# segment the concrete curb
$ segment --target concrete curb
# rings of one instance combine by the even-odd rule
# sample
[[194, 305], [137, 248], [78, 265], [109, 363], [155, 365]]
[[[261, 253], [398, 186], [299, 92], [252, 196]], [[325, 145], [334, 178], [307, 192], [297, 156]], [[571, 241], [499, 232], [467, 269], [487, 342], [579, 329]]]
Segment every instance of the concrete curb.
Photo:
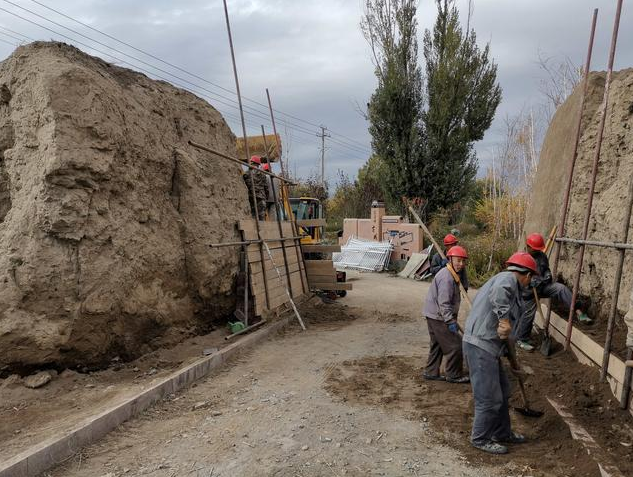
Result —
[[10, 460], [0, 464], [0, 477], [30, 477], [38, 475], [69, 458], [83, 447], [95, 442], [124, 422], [139, 414], [167, 395], [174, 393], [188, 386], [223, 365], [228, 359], [262, 341], [288, 325], [295, 317], [291, 315], [242, 338], [238, 341], [174, 373], [131, 398], [81, 423], [73, 430], [60, 437], [52, 438], [36, 445], [19, 454]]

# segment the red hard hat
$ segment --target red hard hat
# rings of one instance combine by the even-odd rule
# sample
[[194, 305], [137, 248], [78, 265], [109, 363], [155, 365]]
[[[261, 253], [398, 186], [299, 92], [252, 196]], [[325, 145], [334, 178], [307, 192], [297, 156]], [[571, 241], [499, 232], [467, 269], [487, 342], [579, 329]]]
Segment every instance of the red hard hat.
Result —
[[256, 155], [252, 155], [250, 160], [252, 161], [250, 162], [257, 164], [261, 164], [261, 157]]
[[535, 274], [538, 274], [538, 270], [536, 262], [530, 254], [526, 252], [516, 252], [506, 261], [506, 265], [510, 266], [514, 265], [514, 266], [529, 270]]
[[452, 247], [451, 248], [447, 253], [447, 257], [460, 257], [466, 259], [468, 258], [468, 254], [465, 248], [461, 246], [457, 245]]
[[458, 238], [454, 235], [449, 233], [444, 237], [443, 242], [445, 246], [448, 246], [457, 244], [459, 242]]
[[264, 163], [262, 166], [262, 170], [269, 172], [270, 172], [270, 164], [268, 163]]
[[528, 235], [526, 240], [526, 244], [531, 248], [540, 251], [544, 251], [546, 247], [544, 239], [542, 235], [538, 233], [533, 233]]

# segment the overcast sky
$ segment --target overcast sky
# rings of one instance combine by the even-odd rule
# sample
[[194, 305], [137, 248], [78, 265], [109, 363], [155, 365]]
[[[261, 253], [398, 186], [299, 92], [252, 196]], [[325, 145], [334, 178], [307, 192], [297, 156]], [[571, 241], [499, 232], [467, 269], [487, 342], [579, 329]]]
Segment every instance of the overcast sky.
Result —
[[[333, 181], [339, 168], [353, 176], [370, 154], [370, 139], [365, 121], [357, 110], [357, 105], [364, 105], [375, 88], [376, 82], [368, 48], [358, 26], [362, 11], [363, 0], [229, 0], [229, 9], [242, 91], [247, 109], [247, 129], [249, 134], [260, 134], [261, 123], [271, 133], [266, 104], [265, 87], [270, 89], [284, 145], [290, 152], [291, 169], [304, 177], [319, 170], [320, 150], [319, 125], [326, 125], [332, 137], [326, 140], [326, 176]], [[131, 66], [195, 91], [222, 112], [236, 135], [241, 135], [222, 0], [0, 0], [0, 59], [9, 56], [19, 39], [55, 39], [74, 44], [83, 50], [127, 67]], [[474, 16], [472, 20], [480, 45], [490, 41], [492, 55], [499, 67], [498, 79], [503, 89], [503, 99], [492, 127], [477, 148], [481, 171], [487, 167], [494, 145], [501, 141], [504, 117], [518, 113], [523, 108], [536, 107], [544, 101], [539, 91], [540, 70], [537, 62], [539, 49], [547, 56], [570, 59], [580, 65], [584, 62], [593, 7], [600, 8], [592, 70], [605, 70], [617, 0], [474, 0]], [[633, 2], [624, 3], [615, 69], [633, 66]], [[435, 3], [431, 0], [421, 0], [418, 12], [420, 40], [425, 28], [431, 28], [435, 18]], [[41, 6], [47, 6], [155, 56], [149, 57]], [[458, 5], [465, 21], [467, 0], [459, 0]], [[51, 20], [76, 31], [70, 31], [46, 20]], [[175, 69], [157, 58], [182, 69]]]

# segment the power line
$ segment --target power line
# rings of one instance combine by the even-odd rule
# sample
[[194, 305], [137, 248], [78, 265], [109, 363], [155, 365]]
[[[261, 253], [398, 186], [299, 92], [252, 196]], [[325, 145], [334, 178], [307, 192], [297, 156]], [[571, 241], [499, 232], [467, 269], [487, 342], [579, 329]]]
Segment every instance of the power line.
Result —
[[[138, 48], [109, 34], [104, 32], [60, 11], [46, 5], [36, 0], [30, 0], [34, 3], [65, 18], [77, 23], [85, 27], [117, 42], [158, 61], [175, 69], [214, 86], [228, 93], [235, 94], [235, 92], [218, 84], [212, 82], [202, 77], [171, 63], [164, 60], [144, 50]], [[274, 109], [275, 112], [302, 122], [311, 126], [319, 128], [321, 126], [293, 115]], [[333, 134], [342, 137], [352, 143], [355, 143], [363, 148], [368, 147], [361, 142], [339, 133], [331, 132]], [[243, 98], [266, 109], [267, 105], [244, 96]], [[6, 2], [30, 12], [31, 11], [19, 6], [7, 0]], [[339, 142], [344, 143], [344, 141]]]
[[[3, 0], [4, 2], [69, 31], [108, 49], [139, 62], [144, 65], [177, 79], [197, 89], [196, 93], [208, 98], [210, 97], [199, 92], [202, 91], [223, 99], [209, 98], [232, 108], [239, 109], [236, 105], [229, 103], [236, 103], [232, 99], [210, 90], [179, 76], [136, 57], [126, 53], [100, 41], [90, 37], [30, 10], [14, 3], [8, 0]], [[4, 8], [0, 7], [1, 10], [23, 20], [98, 52], [146, 73], [175, 84], [179, 84], [174, 81], [147, 70], [120, 58], [66, 35]], [[339, 141], [335, 141], [339, 146], [350, 150], [357, 153], [369, 155], [369, 152], [356, 146], [346, 144]], [[293, 129], [307, 136], [312, 137], [313, 131], [310, 131], [301, 126], [282, 120], [286, 124]], [[265, 112], [246, 106], [251, 112], [247, 113], [262, 119], [268, 123], [270, 119]], [[193, 89], [182, 85], [178, 85], [186, 89]], [[222, 99], [230, 102], [221, 101]]]
[[[145, 69], [111, 54], [111, 53], [101, 50], [43, 25], [20, 15], [0, 7], [0, 10], [46, 30], [101, 54], [116, 61], [127, 65], [147, 74], [171, 83], [195, 93], [210, 100], [238, 110], [232, 100], [186, 80], [164, 70], [157, 69], [168, 75], [184, 81], [192, 86], [189, 87], [165, 77], [152, 72]], [[250, 108], [253, 111], [246, 113], [266, 122], [271, 121], [268, 116], [257, 110]], [[299, 127], [294, 127], [286, 123], [290, 129], [294, 130], [309, 137], [313, 137], [313, 132]], [[207, 94], [203, 93], [199, 90], [218, 96], [227, 100], [228, 102], [212, 97]], [[365, 152], [356, 150], [346, 145], [340, 145], [354, 152], [365, 154]]]

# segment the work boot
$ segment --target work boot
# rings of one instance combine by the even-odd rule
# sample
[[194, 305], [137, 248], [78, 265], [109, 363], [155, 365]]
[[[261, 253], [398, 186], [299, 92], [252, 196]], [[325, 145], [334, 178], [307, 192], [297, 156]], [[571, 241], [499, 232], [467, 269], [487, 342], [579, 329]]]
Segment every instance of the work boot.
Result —
[[422, 375], [423, 379], [427, 380], [444, 381], [445, 379], [445, 377], [440, 375], [431, 375], [424, 373]]
[[512, 444], [521, 444], [526, 442], [527, 440], [524, 435], [513, 432], [509, 436], [504, 438], [500, 438], [492, 437], [492, 441], [497, 443]]
[[491, 442], [485, 443], [471, 443], [474, 447], [488, 453], [495, 454], [504, 454], [508, 453], [507, 447], [495, 442]]
[[586, 324], [590, 324], [594, 321], [584, 312], [581, 312], [581, 313], [577, 315], [579, 323]]
[[455, 378], [452, 378], [447, 376], [446, 379], [447, 382], [452, 383], [461, 384], [465, 384], [470, 383], [470, 380], [468, 376], [463, 376]]
[[516, 346], [525, 351], [526, 351], [530, 352], [534, 350], [534, 346], [530, 344], [530, 343], [526, 341], [519, 340], [516, 342]]

